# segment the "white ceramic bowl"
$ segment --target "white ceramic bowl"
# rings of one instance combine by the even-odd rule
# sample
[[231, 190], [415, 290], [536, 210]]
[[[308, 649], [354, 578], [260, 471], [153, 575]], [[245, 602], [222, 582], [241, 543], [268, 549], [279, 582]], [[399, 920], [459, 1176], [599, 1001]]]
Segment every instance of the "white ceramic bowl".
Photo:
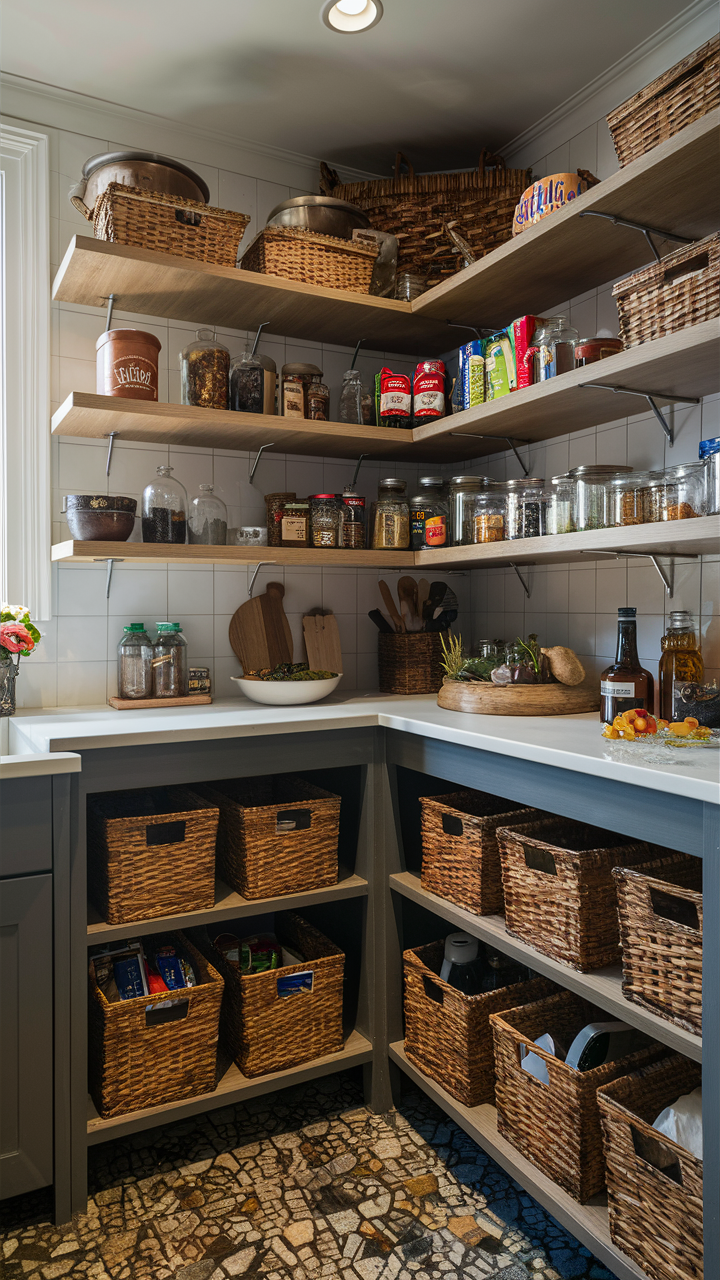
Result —
[[287, 706], [307, 704], [317, 702], [332, 693], [340, 682], [342, 674], [328, 679], [312, 681], [273, 681], [246, 679], [241, 677], [230, 677], [243, 695], [256, 702], [276, 706]]

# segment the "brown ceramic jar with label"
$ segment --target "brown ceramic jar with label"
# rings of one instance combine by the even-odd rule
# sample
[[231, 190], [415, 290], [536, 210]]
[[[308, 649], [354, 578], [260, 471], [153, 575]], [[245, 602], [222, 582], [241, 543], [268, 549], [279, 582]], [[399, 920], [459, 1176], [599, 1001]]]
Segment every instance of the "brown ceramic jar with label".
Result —
[[116, 329], [103, 332], [96, 342], [97, 394], [152, 401], [158, 401], [158, 355], [162, 344], [154, 334], [134, 329]]

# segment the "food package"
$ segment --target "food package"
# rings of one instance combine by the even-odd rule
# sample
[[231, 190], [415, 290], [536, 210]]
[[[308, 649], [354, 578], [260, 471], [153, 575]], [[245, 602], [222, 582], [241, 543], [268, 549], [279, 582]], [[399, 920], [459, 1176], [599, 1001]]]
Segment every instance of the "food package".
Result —
[[514, 321], [508, 330], [512, 343], [515, 362], [518, 389], [533, 385], [533, 356], [531, 348], [534, 332], [544, 322], [541, 317], [531, 316], [523, 316]]
[[507, 331], [502, 331], [487, 341], [485, 352], [485, 381], [486, 397], [488, 401], [505, 396], [517, 388], [517, 380], [513, 350]]
[[388, 368], [383, 368], [379, 376], [380, 389], [378, 423], [382, 426], [410, 428], [412, 424], [412, 387], [411, 380], [407, 375], [395, 374]]
[[485, 401], [485, 342], [481, 339], [476, 339], [458, 349], [458, 358], [459, 362], [457, 384], [458, 388], [457, 399], [458, 408], [462, 410], [478, 406]]
[[445, 416], [445, 364], [439, 360], [426, 360], [418, 363], [413, 380], [413, 417], [415, 425], [422, 425]]

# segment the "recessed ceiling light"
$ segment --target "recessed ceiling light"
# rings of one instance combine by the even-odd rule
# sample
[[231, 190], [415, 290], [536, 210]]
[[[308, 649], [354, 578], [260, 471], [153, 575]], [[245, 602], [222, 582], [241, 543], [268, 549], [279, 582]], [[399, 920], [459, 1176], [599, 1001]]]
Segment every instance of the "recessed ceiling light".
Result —
[[339, 33], [350, 34], [368, 30], [379, 22], [383, 14], [382, 0], [326, 0], [321, 11], [322, 21], [332, 30]]

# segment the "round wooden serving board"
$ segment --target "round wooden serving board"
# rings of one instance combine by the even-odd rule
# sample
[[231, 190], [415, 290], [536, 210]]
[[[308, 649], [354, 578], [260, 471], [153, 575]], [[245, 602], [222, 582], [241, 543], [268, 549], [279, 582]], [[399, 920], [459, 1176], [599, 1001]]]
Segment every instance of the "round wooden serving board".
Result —
[[449, 710], [488, 715], [533, 716], [550, 716], [567, 715], [598, 711], [600, 706], [599, 680], [572, 687], [558, 684], [497, 686], [490, 683], [450, 681], [446, 677], [437, 697], [438, 705]]

